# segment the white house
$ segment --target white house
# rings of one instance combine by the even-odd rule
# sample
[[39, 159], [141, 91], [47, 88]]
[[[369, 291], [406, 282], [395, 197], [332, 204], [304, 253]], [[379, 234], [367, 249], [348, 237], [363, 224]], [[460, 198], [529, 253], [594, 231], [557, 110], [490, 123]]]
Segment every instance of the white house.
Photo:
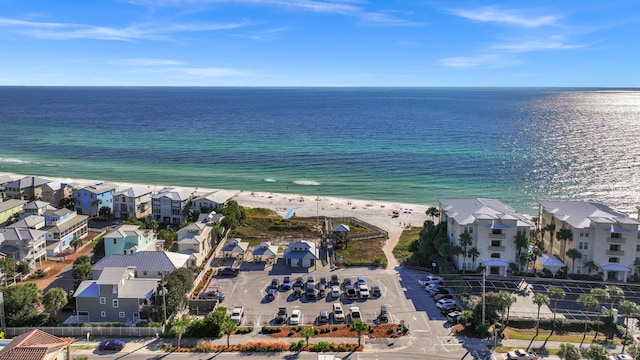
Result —
[[259, 245], [254, 247], [252, 253], [254, 261], [259, 262], [264, 262], [275, 263], [278, 253], [278, 245], [273, 245], [269, 242], [263, 242]]
[[119, 219], [128, 219], [132, 217], [143, 219], [151, 215], [152, 207], [152, 194], [154, 189], [148, 186], [133, 186], [118, 191], [114, 194], [113, 201], [113, 212], [115, 217]]
[[288, 266], [293, 267], [305, 267], [307, 268], [315, 265], [319, 258], [318, 251], [315, 244], [308, 241], [301, 240], [290, 243], [284, 253], [283, 258]]
[[192, 190], [184, 189], [165, 188], [152, 196], [152, 216], [158, 223], [181, 225], [185, 223], [190, 209], [189, 206], [193, 192]]
[[[439, 204], [442, 222], [446, 222], [448, 238], [454, 246], [460, 245], [460, 236], [467, 232], [471, 238], [471, 244], [466, 247], [467, 253], [453, 258], [459, 270], [476, 270], [477, 266], [483, 265], [487, 274], [505, 276], [510, 263], [519, 263], [517, 253], [528, 249], [518, 249], [515, 243], [516, 235], [524, 235], [528, 239], [534, 223], [525, 216], [498, 200], [481, 198], [469, 199], [445, 199], [439, 200]], [[474, 247], [478, 253], [477, 257], [469, 256], [469, 252]]]
[[249, 244], [248, 242], [242, 242], [241, 239], [235, 238], [234, 239], [230, 239], [228, 243], [223, 247], [222, 251], [223, 257], [228, 258], [240, 258], [244, 259], [244, 257], [247, 251]]
[[[540, 224], [545, 249], [555, 255], [571, 269], [575, 267], [576, 273], [584, 274], [589, 273], [590, 264], [597, 266], [602, 273], [605, 281], [610, 280], [625, 281], [632, 272], [640, 249], [640, 234], [639, 229], [640, 221], [600, 203], [580, 201], [538, 201]], [[567, 253], [570, 249], [576, 249], [582, 256], [576, 259], [574, 265]], [[570, 230], [570, 239], [562, 235], [562, 229]]]
[[192, 204], [192, 208], [194, 211], [203, 210], [204, 208], [205, 211], [216, 210], [223, 208], [238, 192], [237, 191], [223, 190], [219, 190], [217, 191], [211, 192], [193, 199]]
[[189, 224], [177, 231], [177, 252], [182, 254], [189, 255], [189, 267], [196, 267], [201, 265], [205, 260], [207, 255], [211, 249], [213, 244], [213, 230], [211, 226], [209, 226], [207, 221], [200, 221]]

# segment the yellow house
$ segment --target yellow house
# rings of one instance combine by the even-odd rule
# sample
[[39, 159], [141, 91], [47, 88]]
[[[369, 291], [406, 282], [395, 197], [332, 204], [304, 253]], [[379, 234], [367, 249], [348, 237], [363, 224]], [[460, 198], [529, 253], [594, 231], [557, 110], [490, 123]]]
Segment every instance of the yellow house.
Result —
[[22, 200], [12, 199], [8, 200], [0, 203], [0, 226], [5, 225], [12, 216], [21, 212], [24, 206], [28, 201]]

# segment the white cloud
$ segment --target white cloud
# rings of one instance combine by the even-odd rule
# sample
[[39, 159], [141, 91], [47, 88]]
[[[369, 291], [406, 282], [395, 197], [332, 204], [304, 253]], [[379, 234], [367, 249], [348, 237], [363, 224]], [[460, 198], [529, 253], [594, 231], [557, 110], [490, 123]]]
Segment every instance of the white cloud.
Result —
[[589, 45], [579, 44], [570, 44], [565, 41], [564, 37], [560, 36], [554, 36], [543, 40], [532, 40], [509, 44], [496, 45], [494, 48], [522, 52], [545, 50], [567, 50], [587, 47]]
[[454, 14], [467, 19], [483, 22], [493, 22], [519, 26], [524, 27], [530, 27], [555, 26], [560, 18], [560, 16], [556, 15], [529, 16], [520, 11], [502, 9], [493, 6], [475, 9], [457, 9], [450, 11]]
[[179, 65], [183, 65], [184, 63], [180, 61], [171, 59], [144, 58], [143, 58], [133, 58], [129, 59], [125, 59], [109, 62], [116, 65], [131, 66], [162, 66]]
[[231, 76], [246, 75], [245, 72], [229, 68], [219, 68], [213, 67], [197, 68], [173, 68], [172, 70], [180, 72], [189, 75], [204, 77], [222, 77]]
[[475, 68], [479, 67], [488, 68], [498, 68], [514, 66], [519, 64], [519, 61], [511, 59], [499, 54], [482, 54], [484, 55], [472, 56], [451, 57], [439, 59], [438, 62], [443, 66], [455, 68]]

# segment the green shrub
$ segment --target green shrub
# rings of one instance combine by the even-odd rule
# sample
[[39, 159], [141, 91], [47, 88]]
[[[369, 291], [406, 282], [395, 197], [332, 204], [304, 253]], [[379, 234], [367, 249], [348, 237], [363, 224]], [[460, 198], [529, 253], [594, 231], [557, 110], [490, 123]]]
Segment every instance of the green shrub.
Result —
[[290, 349], [290, 344], [284, 341], [250, 341], [241, 346], [240, 351], [243, 352], [281, 352], [286, 351]]
[[261, 330], [263, 334], [270, 334], [277, 333], [281, 332], [282, 328], [281, 327], [277, 327], [263, 326]]
[[330, 343], [325, 341], [322, 341], [318, 343], [311, 346], [310, 351], [315, 352], [327, 352], [331, 351], [332, 347]]
[[291, 329], [288, 334], [288, 336], [292, 336], [295, 335], [296, 331], [293, 329]]
[[295, 341], [291, 343], [290, 350], [291, 351], [300, 351], [304, 348], [305, 344], [305, 340], [298, 340], [300, 341]]

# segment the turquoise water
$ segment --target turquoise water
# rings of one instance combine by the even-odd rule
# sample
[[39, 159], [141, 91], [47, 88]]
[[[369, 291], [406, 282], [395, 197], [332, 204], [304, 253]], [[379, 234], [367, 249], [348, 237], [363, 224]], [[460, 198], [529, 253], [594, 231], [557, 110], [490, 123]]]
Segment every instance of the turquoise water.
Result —
[[620, 210], [632, 213], [640, 202], [640, 159], [640, 93], [634, 90], [458, 88], [186, 88], [0, 87], [0, 171], [53, 176], [147, 183], [333, 196], [435, 205], [439, 198], [470, 197], [493, 197], [527, 213], [534, 213], [538, 199], [576, 199], [601, 201]]

